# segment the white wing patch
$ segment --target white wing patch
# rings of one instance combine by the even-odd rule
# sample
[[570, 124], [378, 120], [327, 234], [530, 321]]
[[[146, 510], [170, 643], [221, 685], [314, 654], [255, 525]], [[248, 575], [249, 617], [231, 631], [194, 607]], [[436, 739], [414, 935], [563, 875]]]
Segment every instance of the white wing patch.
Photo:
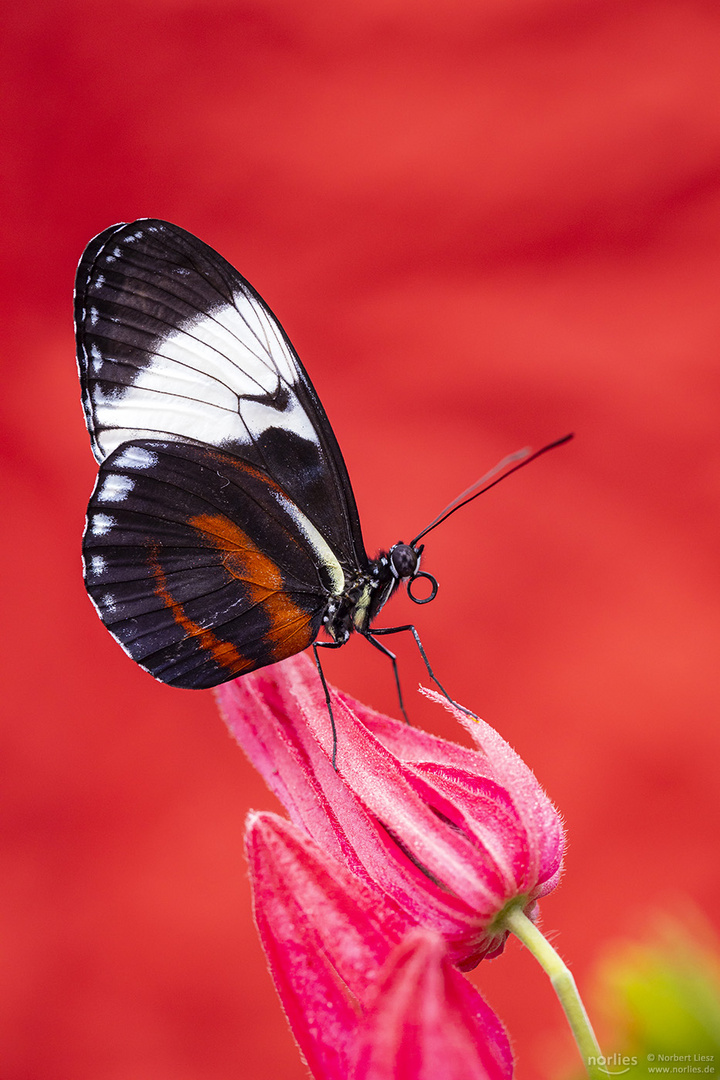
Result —
[[[98, 383], [92, 384], [91, 395], [99, 448], [104, 458], [122, 443], [143, 438], [187, 438], [218, 447], [230, 442], [249, 445], [271, 427], [280, 426], [306, 440], [317, 442], [313, 425], [293, 392], [298, 377], [293, 356], [268, 314], [250, 297], [238, 291], [235, 305], [228, 305], [173, 332], [156, 344], [153, 353], [130, 386], [119, 386], [107, 395]], [[286, 390], [285, 408], [273, 407], [272, 396]]]
[[90, 569], [95, 576], [100, 576], [105, 572], [107, 565], [105, 558], [99, 555], [95, 555], [91, 557], [90, 564]]
[[99, 513], [94, 515], [90, 524], [90, 531], [93, 536], [105, 536], [116, 524], [116, 519], [106, 514]]
[[306, 516], [302, 513], [297, 505], [277, 490], [273, 490], [273, 494], [275, 499], [291, 518], [296, 526], [303, 534], [310, 544], [318, 562], [328, 573], [333, 589], [334, 594], [339, 595], [343, 592], [345, 585], [345, 576], [341, 566], [328, 544], [319, 532]]
[[110, 474], [105, 477], [97, 494], [97, 500], [100, 502], [119, 502], [125, 499], [128, 494], [132, 491], [135, 485], [135, 481], [129, 477], [121, 475]]
[[90, 354], [92, 359], [92, 369], [97, 374], [100, 372], [104, 364], [104, 359], [100, 350], [97, 345], [93, 343], [90, 350]]
[[157, 454], [144, 448], [130, 445], [125, 448], [118, 456], [115, 460], [115, 466], [140, 469], [148, 468], [157, 465], [159, 459]]

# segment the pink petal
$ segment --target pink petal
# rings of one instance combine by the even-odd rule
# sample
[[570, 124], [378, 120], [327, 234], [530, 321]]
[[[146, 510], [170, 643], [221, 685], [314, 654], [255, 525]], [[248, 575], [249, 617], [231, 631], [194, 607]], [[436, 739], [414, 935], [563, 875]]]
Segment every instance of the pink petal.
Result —
[[313, 1074], [325, 1080], [346, 1080], [353, 1053], [362, 998], [394, 944], [399, 941], [408, 926], [381, 899], [289, 822], [272, 814], [253, 814], [248, 819], [246, 843], [252, 881], [255, 918], [274, 982], [296, 1039]]
[[512, 1075], [512, 1057], [507, 1037], [499, 1021], [477, 992], [450, 964], [441, 938], [427, 930], [411, 931], [393, 952], [375, 984], [372, 1005], [362, 1025], [353, 1080], [508, 1080]]
[[560, 870], [564, 838], [558, 815], [527, 766], [491, 728], [452, 709], [479, 745], [472, 751], [385, 717], [332, 690], [338, 738], [337, 772], [332, 766], [332, 735], [326, 702], [316, 670], [307, 656], [298, 656], [218, 688], [217, 697], [229, 727], [295, 821], [328, 852], [414, 921], [443, 933], [455, 961], [465, 969], [502, 950], [505, 934], [492, 931], [492, 922], [507, 903], [517, 898], [527, 907], [555, 886]]
[[557, 882], [560, 873], [565, 839], [560, 815], [524, 761], [492, 727], [478, 718], [470, 718], [453, 706], [440, 694], [423, 688], [423, 693], [450, 711], [469, 733], [491, 767], [493, 776], [510, 793], [527, 834], [532, 860], [529, 872], [534, 881], [546, 884], [536, 895], [545, 895]]
[[[317, 674], [306, 657], [298, 657], [218, 688], [217, 697], [228, 726], [287, 808], [293, 821], [309, 832], [328, 851], [381, 890], [388, 892], [409, 912], [431, 924], [458, 942], [467, 934], [468, 922], [476, 929], [478, 912], [497, 910], [497, 897], [477, 868], [471, 841], [456, 830], [448, 829], [414, 791], [399, 761], [386, 751], [339, 699], [334, 704], [340, 746], [337, 772], [331, 767], [331, 738], [327, 708]], [[421, 867], [444, 882], [439, 887]]]
[[[493, 883], [478, 863], [474, 842], [458, 830], [448, 829], [415, 790], [415, 785], [401, 760], [378, 740], [348, 706], [347, 702], [336, 698], [333, 705], [338, 735], [338, 774], [346, 780], [363, 804], [391, 835], [398, 838], [414, 862], [425, 868], [428, 876], [442, 881], [444, 886], [466, 905], [468, 912], [482, 912], [490, 908], [496, 910], [503, 898], [498, 896]], [[307, 658], [299, 657], [283, 664], [289, 690], [297, 710], [330, 755], [331, 739], [326, 705], [320, 684]], [[406, 731], [400, 738], [418, 752], [420, 746], [428, 746], [428, 735], [395, 721], [396, 728]], [[452, 754], [460, 748], [446, 742]], [[441, 741], [437, 740], [432, 748], [438, 753]], [[466, 751], [463, 756], [466, 762], [473, 751]], [[386, 730], [394, 723], [389, 720]]]
[[395, 1051], [400, 1072], [359, 1072], [358, 1076], [406, 1077], [413, 1080], [454, 1080], [455, 1072], [431, 1071], [436, 1063], [462, 1063], [470, 1080], [507, 1080], [512, 1073], [511, 1055], [502, 1024], [473, 987], [451, 966], [441, 937], [430, 931], [412, 929], [394, 910], [292, 824], [270, 813], [249, 816], [246, 841], [253, 887], [256, 920], [273, 978], [297, 1042], [313, 1074], [321, 1080], [346, 1080], [361, 1044], [362, 1069], [384, 1068], [388, 1054]]

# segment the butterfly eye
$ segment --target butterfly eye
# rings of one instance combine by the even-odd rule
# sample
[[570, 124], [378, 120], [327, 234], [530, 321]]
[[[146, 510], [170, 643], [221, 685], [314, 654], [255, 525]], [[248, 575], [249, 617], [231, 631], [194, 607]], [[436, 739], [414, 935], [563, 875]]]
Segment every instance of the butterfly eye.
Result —
[[[437, 580], [431, 575], [423, 571], [418, 571], [408, 583], [407, 591], [412, 601], [418, 604], [425, 604], [431, 602], [436, 597], [439, 586]], [[430, 583], [431, 592], [426, 596], [421, 598], [413, 594], [413, 584], [420, 578], [427, 579]]]
[[419, 562], [419, 552], [409, 545], [402, 543], [398, 543], [391, 548], [390, 553], [391, 566], [394, 575], [400, 579], [408, 578], [412, 578], [416, 575]]

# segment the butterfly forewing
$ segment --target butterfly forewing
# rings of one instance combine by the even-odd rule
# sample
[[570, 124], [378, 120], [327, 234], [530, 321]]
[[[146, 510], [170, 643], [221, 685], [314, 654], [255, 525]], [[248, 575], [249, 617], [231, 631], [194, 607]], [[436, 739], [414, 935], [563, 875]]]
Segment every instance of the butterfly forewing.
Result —
[[92, 241], [79, 264], [76, 286], [76, 313], [78, 356], [86, 419], [96, 457], [100, 463], [122, 444], [149, 439], [181, 441], [218, 448], [260, 469], [301, 509], [346, 567], [366, 569], [367, 561], [352, 489], [337, 441], [310, 381], [280, 324], [253, 288], [222, 257], [191, 234], [166, 222], [150, 219], [108, 229]]
[[343, 571], [331, 550], [309, 520], [265, 473], [225, 452], [191, 443], [143, 440], [123, 444], [104, 460], [90, 503], [83, 548], [87, 588], [105, 625], [130, 655], [157, 678], [172, 685], [196, 688], [209, 687], [305, 649], [317, 635], [329, 595], [344, 586]]

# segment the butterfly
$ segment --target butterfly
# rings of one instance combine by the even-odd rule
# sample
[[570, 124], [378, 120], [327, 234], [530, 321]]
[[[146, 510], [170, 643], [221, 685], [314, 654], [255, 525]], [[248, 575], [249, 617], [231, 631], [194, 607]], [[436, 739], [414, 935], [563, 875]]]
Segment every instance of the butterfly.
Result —
[[252, 286], [212, 248], [181, 228], [164, 221], [149, 219], [110, 227], [90, 242], [78, 266], [75, 295], [77, 351], [85, 417], [99, 473], [89, 504], [83, 546], [85, 585], [104, 625], [132, 659], [161, 682], [184, 688], [208, 688], [305, 650], [324, 629], [330, 645], [343, 645], [355, 630], [386, 651], [373, 637], [372, 622], [400, 583], [428, 579], [431, 593], [415, 601], [426, 602], [437, 593], [437, 581], [420, 570], [421, 545], [397, 543], [371, 560], [366, 553], [354, 496], [341, 451], [315, 389], [280, 323]]
[[[395, 655], [378, 640], [379, 635], [411, 631], [430, 674], [439, 687], [414, 626], [376, 628], [373, 622], [402, 582], [415, 603], [427, 603], [437, 595], [437, 580], [420, 568], [423, 535], [479, 493], [476, 483], [408, 544], [398, 542], [371, 559], [366, 552], [351, 483], [337, 440], [316, 392], [282, 326], [259, 294], [223, 257], [189, 232], [162, 220], [146, 219], [107, 228], [88, 244], [77, 270], [75, 297], [77, 352], [85, 418], [99, 472], [89, 504], [83, 543], [84, 583], [103, 623], [129, 656], [155, 678], [174, 687], [207, 689], [312, 647], [324, 685], [316, 647], [340, 647], [356, 631], [392, 660], [403, 713]], [[511, 454], [493, 473], [520, 456]], [[414, 591], [423, 579], [430, 591]]]

